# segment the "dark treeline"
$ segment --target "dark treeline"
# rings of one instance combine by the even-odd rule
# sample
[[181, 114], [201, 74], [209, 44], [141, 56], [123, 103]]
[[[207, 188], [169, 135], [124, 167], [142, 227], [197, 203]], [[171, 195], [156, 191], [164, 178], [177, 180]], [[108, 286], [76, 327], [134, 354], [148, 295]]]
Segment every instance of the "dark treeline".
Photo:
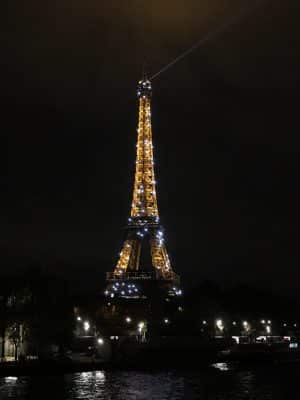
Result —
[[[38, 265], [32, 265], [17, 274], [8, 274], [0, 276], [0, 356], [8, 355], [12, 358], [21, 359], [23, 355], [31, 355], [41, 359], [48, 354], [55, 352], [61, 355], [70, 348], [78, 327], [78, 315], [82, 316], [82, 321], [86, 320], [90, 321], [92, 330], [106, 336], [111, 334], [102, 310], [106, 300], [99, 281], [99, 291], [76, 294], [71, 290], [70, 283], [64, 279], [50, 273]], [[252, 332], [263, 332], [263, 328], [260, 324], [262, 319], [271, 320], [273, 333], [288, 334], [291, 326], [294, 334], [300, 325], [298, 313], [299, 307], [298, 302], [274, 293], [270, 290], [264, 290], [245, 285], [237, 285], [231, 288], [223, 288], [211, 281], [202, 281], [184, 294], [177, 320], [165, 326], [165, 334], [178, 335], [201, 334], [206, 333], [210, 335], [216, 334], [216, 319], [222, 319], [225, 328], [223, 333], [234, 334], [243, 334], [242, 328], [242, 321], [248, 321]], [[232, 324], [234, 320], [237, 324], [234, 331]], [[151, 332], [151, 322], [148, 330]], [[283, 333], [283, 326], [287, 327]]]
[[221, 286], [211, 281], [203, 281], [196, 285], [190, 291], [186, 292], [185, 301], [188, 309], [197, 309], [200, 314], [209, 317], [226, 315], [234, 317], [240, 317], [256, 319], [265, 318], [272, 318], [284, 321], [294, 321], [299, 319], [299, 301], [276, 293], [269, 289], [261, 289], [245, 284], [239, 284], [229, 288], [221, 288]]
[[0, 283], [0, 318], [1, 354], [7, 353], [16, 358], [26, 353], [42, 357], [49, 347], [55, 345], [59, 351], [63, 351], [65, 347], [69, 345], [73, 330], [73, 302], [66, 282], [46, 272], [39, 266], [33, 265], [18, 274], [1, 276]]

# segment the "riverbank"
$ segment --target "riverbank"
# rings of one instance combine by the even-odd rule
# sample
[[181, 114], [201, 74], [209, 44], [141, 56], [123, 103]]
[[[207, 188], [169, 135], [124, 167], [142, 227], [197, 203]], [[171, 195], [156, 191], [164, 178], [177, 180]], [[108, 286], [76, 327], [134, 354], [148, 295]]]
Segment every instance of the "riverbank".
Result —
[[94, 357], [85, 355], [80, 357], [75, 353], [67, 357], [43, 360], [33, 360], [14, 362], [4, 362], [0, 363], [0, 376], [51, 375], [58, 375], [75, 372], [116, 369], [123, 370], [128, 370], [132, 369], [141, 370], [150, 369], [154, 370], [165, 369], [170, 369], [205, 368], [216, 363], [236, 363], [241, 365], [254, 364], [269, 364], [300, 363], [300, 351], [297, 349], [290, 349], [286, 346], [282, 346], [263, 344], [245, 344], [233, 346], [228, 349], [223, 349], [219, 346], [206, 346], [199, 344], [196, 346], [191, 343], [187, 346], [179, 346], [169, 341], [164, 346], [150, 343], [129, 343], [121, 345], [113, 346], [109, 357]]
[[46, 361], [42, 362], [38, 361], [27, 361], [23, 362], [4, 362], [0, 363], [0, 376], [13, 376], [48, 375], [59, 375], [67, 373], [90, 371], [97, 370], [110, 367], [108, 363], [103, 361], [78, 362], [70, 361]]

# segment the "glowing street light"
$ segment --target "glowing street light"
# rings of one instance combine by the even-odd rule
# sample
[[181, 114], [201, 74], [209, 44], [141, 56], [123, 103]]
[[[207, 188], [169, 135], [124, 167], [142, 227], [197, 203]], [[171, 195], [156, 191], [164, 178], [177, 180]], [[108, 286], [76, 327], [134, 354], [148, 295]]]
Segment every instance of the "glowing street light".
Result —
[[98, 338], [98, 340], [97, 341], [99, 345], [103, 345], [104, 344], [104, 340], [102, 338]]
[[90, 323], [87, 321], [85, 321], [84, 324], [84, 330], [87, 332], [90, 328]]
[[266, 331], [269, 335], [271, 333], [271, 329], [270, 325], [267, 325], [266, 327]]
[[129, 323], [132, 321], [130, 317], [126, 317], [125, 320], [128, 324]]
[[146, 323], [144, 321], [140, 321], [142, 322], [139, 322], [138, 326], [138, 330], [140, 337], [140, 339], [143, 343], [146, 339], [146, 330], [147, 332]]
[[223, 321], [221, 319], [217, 319], [219, 320], [216, 320], [216, 326], [222, 333], [224, 329]]
[[242, 326], [243, 324], [244, 329], [247, 331], [249, 331], [250, 327], [248, 322], [247, 321], [243, 321]]
[[80, 316], [78, 316], [77, 319], [77, 321], [81, 321], [82, 320]]
[[165, 324], [169, 324], [169, 322], [170, 322], [168, 318], [165, 318], [164, 321]]
[[138, 325], [139, 332], [143, 332], [142, 331], [145, 326], [145, 324], [142, 320]]

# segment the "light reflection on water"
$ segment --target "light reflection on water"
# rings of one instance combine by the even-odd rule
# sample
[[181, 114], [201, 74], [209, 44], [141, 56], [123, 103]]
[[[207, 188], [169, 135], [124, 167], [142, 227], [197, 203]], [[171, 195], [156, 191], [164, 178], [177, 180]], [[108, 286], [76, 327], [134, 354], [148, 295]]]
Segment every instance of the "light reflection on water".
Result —
[[91, 394], [97, 395], [97, 399], [102, 399], [105, 391], [105, 381], [106, 377], [104, 371], [95, 371], [91, 372], [84, 372], [71, 375], [70, 381], [68, 375], [66, 381], [66, 385], [68, 392], [68, 398], [73, 399], [90, 399]]
[[222, 371], [228, 371], [230, 368], [228, 364], [228, 363], [223, 362], [221, 363], [222, 362], [218, 363], [212, 364], [212, 368], [213, 367]]
[[4, 379], [5, 383], [16, 382], [18, 379], [18, 377], [12, 376], [7, 376], [9, 377], [4, 377]]
[[174, 374], [166, 373], [153, 374], [140, 372], [126, 372], [120, 371], [118, 372], [91, 372], [76, 374], [72, 375], [71, 380], [68, 381], [67, 386], [69, 387], [68, 394], [68, 399], [92, 399], [136, 400], [153, 399], [162, 400], [172, 399], [177, 400], [182, 399], [182, 394], [184, 390], [184, 381], [183, 377], [175, 377]]
[[17, 400], [111, 400], [223, 400], [278, 400], [297, 399], [293, 393], [297, 393], [300, 368], [296, 365], [287, 367], [276, 367], [272, 366], [256, 367], [246, 370], [239, 369], [224, 363], [218, 363], [209, 368], [201, 370], [163, 371], [148, 372], [136, 371], [98, 371], [69, 374], [62, 376], [20, 377], [21, 378], [12, 377], [0, 378], [0, 400], [6, 400], [10, 399]]

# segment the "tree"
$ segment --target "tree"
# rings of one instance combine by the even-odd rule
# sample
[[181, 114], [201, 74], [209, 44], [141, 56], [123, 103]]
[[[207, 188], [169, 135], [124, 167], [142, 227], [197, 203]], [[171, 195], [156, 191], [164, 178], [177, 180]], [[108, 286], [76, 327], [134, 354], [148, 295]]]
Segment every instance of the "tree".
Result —
[[8, 329], [8, 337], [11, 342], [14, 346], [14, 356], [16, 362], [18, 359], [19, 348], [22, 340], [21, 335], [20, 329], [20, 325], [17, 323], [13, 323]]

